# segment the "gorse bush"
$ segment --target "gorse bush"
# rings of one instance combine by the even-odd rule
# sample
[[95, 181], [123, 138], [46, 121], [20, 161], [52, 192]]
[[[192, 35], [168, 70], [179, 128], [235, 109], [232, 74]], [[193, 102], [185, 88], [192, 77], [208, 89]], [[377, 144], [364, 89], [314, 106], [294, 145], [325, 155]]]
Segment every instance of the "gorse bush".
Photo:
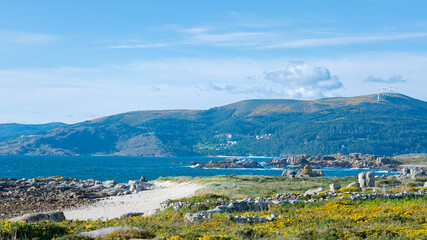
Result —
[[39, 222], [39, 223], [28, 224], [24, 222], [12, 222], [8, 220], [3, 220], [5, 221], [0, 221], [0, 239], [31, 239], [46, 240], [50, 240], [55, 237], [64, 235], [68, 233], [68, 228], [48, 221]]
[[340, 193], [349, 192], [360, 192], [361, 190], [362, 189], [358, 186], [355, 186], [351, 187], [347, 187], [341, 188], [337, 191]]

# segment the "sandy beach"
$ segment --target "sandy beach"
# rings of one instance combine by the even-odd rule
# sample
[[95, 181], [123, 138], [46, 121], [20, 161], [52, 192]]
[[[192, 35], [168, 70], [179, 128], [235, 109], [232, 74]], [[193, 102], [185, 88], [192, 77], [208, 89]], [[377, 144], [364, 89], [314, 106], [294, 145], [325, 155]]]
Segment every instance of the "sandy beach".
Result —
[[193, 195], [197, 190], [202, 188], [202, 186], [188, 183], [180, 183], [153, 181], [154, 188], [151, 190], [142, 191], [138, 193], [129, 195], [109, 197], [101, 200], [92, 205], [65, 210], [64, 213], [67, 219], [72, 220], [86, 220], [90, 219], [94, 220], [101, 219], [110, 219], [119, 217], [124, 214], [133, 212], [138, 213], [142, 212], [147, 215], [153, 212], [153, 210], [160, 208], [160, 203], [168, 199], [177, 199]]

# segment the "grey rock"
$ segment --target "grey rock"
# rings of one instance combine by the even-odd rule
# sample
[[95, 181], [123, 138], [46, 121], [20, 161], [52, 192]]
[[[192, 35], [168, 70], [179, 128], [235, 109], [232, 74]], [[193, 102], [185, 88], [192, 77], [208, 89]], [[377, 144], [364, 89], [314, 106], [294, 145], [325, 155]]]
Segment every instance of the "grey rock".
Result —
[[355, 186], [360, 187], [360, 183], [356, 182], [354, 182], [350, 183], [347, 187], [357, 187]]
[[116, 185], [118, 182], [115, 180], [108, 180], [103, 183], [106, 185]]
[[286, 170], [288, 171], [283, 171], [281, 176], [288, 177], [295, 176], [296, 174], [296, 172], [292, 170]]
[[93, 238], [102, 237], [106, 235], [110, 234], [115, 231], [120, 230], [129, 230], [133, 229], [138, 230], [142, 230], [142, 229], [134, 227], [110, 227], [108, 228], [100, 229], [92, 231], [86, 232], [77, 233], [77, 235], [79, 235], [91, 237]]
[[145, 212], [144, 215], [149, 216], [157, 213], [161, 210], [158, 208], [154, 209], [152, 209]]
[[322, 188], [320, 187], [316, 189], [307, 190], [304, 194], [304, 196], [311, 195], [309, 196], [313, 195], [316, 195], [320, 193], [321, 192], [326, 191]]
[[361, 188], [374, 187], [375, 185], [375, 183], [374, 172], [362, 172], [364, 173], [359, 173], [358, 177], [359, 183]]
[[401, 175], [406, 175], [410, 173], [410, 169], [406, 167], [401, 170]]
[[120, 216], [120, 218], [127, 218], [139, 216], [143, 216], [145, 214], [141, 212], [129, 212], [131, 213], [127, 213]]
[[61, 222], [66, 220], [65, 216], [63, 212], [53, 212], [51, 213], [33, 213], [27, 214], [17, 218], [13, 219], [15, 221], [25, 221], [30, 223], [32, 222], [36, 222], [43, 221], [47, 220], [55, 222]]
[[335, 192], [339, 190], [340, 188], [341, 190], [341, 184], [339, 183], [334, 183], [330, 185], [330, 190], [331, 192]]

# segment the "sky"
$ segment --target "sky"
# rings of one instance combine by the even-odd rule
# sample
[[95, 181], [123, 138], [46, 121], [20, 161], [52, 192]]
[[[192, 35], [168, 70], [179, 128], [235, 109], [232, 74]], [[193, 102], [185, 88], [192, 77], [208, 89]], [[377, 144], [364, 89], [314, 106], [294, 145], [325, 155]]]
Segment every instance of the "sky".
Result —
[[376, 0], [344, 1], [340, 0], [264, 1], [237, 0], [233, 1], [162, 0], [152, 1], [129, 0], [125, 1], [93, 0], [53, 1], [41, 0], [37, 1], [5, 0], [0, 2], [0, 123], [39, 123], [56, 122], [73, 123], [128, 111], [170, 109], [206, 109], [247, 99], [274, 98], [310, 100], [331, 97], [346, 97], [378, 93], [379, 89], [395, 87], [399, 93], [427, 101], [427, 0]]

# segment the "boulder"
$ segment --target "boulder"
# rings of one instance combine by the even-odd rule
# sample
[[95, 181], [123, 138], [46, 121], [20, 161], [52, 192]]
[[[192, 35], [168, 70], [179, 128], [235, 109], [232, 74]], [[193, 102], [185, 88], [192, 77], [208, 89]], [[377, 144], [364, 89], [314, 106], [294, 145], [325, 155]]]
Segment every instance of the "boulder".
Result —
[[322, 188], [320, 187], [316, 189], [311, 189], [306, 191], [304, 194], [304, 196], [311, 195], [309, 196], [313, 195], [316, 195], [320, 193], [321, 192], [326, 191]]
[[402, 169], [401, 170], [401, 175], [406, 175], [410, 173], [410, 169], [406, 167]]
[[339, 190], [340, 188], [341, 190], [341, 184], [339, 183], [334, 183], [330, 185], [330, 190], [331, 192], [335, 192]]
[[108, 180], [103, 183], [106, 185], [116, 185], [118, 182], [115, 180]]
[[208, 218], [208, 215], [203, 212], [198, 212], [200, 213], [189, 213], [185, 214], [184, 219], [185, 222], [195, 222], [205, 220]]
[[144, 215], [147, 216], [149, 216], [157, 213], [161, 210], [158, 208], [154, 209], [152, 209], [145, 212]]
[[410, 175], [412, 178], [421, 177], [425, 175], [425, 173], [423, 169], [415, 168], [411, 168], [410, 171]]
[[64, 213], [60, 211], [61, 212], [43, 213], [32, 213], [24, 215], [12, 220], [19, 221], [25, 221], [29, 223], [43, 221], [47, 220], [55, 222], [61, 222], [66, 220]]
[[358, 177], [359, 183], [361, 188], [374, 187], [375, 185], [375, 183], [374, 172], [362, 172], [364, 173], [359, 173]]
[[354, 182], [350, 183], [347, 187], [347, 188], [352, 187], [360, 187], [360, 184], [357, 182]]
[[306, 165], [303, 169], [298, 171], [295, 177], [323, 177], [323, 173], [322, 171], [320, 175], [318, 172], [312, 170], [312, 168], [310, 166]]
[[292, 170], [286, 170], [288, 171], [283, 171], [281, 176], [288, 177], [295, 176], [296, 174], [296, 172]]
[[142, 229], [134, 227], [110, 227], [108, 228], [100, 229], [92, 231], [86, 232], [77, 233], [76, 235], [89, 236], [87, 237], [98, 238], [98, 237], [100, 238], [104, 237], [106, 235], [113, 233], [114, 231], [121, 230], [133, 230], [131, 229], [138, 230], [142, 230]]
[[141, 212], [129, 212], [131, 213], [127, 213], [120, 216], [120, 218], [127, 218], [139, 216], [143, 216], [145, 214]]

